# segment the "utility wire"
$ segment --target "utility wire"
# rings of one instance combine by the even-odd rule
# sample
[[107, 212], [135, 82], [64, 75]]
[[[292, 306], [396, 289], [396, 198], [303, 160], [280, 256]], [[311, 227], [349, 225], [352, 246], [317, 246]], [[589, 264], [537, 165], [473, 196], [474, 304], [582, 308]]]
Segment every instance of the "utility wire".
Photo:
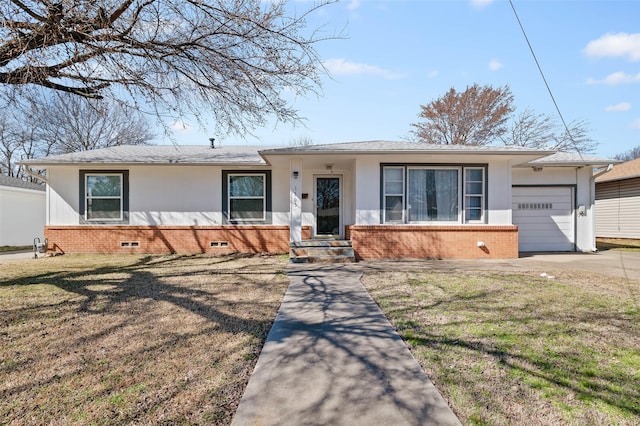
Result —
[[568, 136], [576, 151], [579, 155], [582, 162], [584, 162], [583, 156], [574, 139], [573, 138], [559, 107], [549, 85], [542, 69], [524, 28], [517, 13], [514, 5], [512, 0], [508, 0], [528, 46], [541, 76], [558, 114]]

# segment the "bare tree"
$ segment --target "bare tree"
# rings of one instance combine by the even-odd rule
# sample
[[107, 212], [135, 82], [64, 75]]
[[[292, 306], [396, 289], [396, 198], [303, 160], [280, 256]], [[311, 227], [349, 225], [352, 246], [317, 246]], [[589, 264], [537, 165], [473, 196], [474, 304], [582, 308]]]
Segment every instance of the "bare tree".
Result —
[[412, 131], [419, 142], [441, 144], [484, 145], [491, 143], [505, 133], [507, 121], [514, 110], [513, 103], [513, 97], [508, 86], [504, 86], [496, 89], [490, 86], [481, 86], [475, 84], [458, 93], [453, 87], [443, 96], [425, 105], [421, 105], [421, 111], [419, 116], [423, 121], [411, 124], [416, 129]]
[[531, 109], [527, 108], [512, 120], [506, 132], [500, 138], [504, 145], [538, 148], [546, 147], [554, 139], [557, 126], [554, 122], [551, 117], [543, 114], [535, 114]]
[[314, 46], [321, 38], [318, 32], [306, 30], [306, 20], [312, 12], [333, 0], [322, 0], [300, 15], [286, 16], [286, 1], [232, 0], [205, 1], [199, 0], [6, 0], [0, 3], [0, 82], [5, 86], [5, 98], [14, 99], [34, 86], [96, 99], [111, 97], [136, 108], [149, 108], [160, 118], [179, 118], [192, 113], [202, 122], [209, 113], [223, 132], [244, 132], [262, 124], [272, 115], [282, 122], [299, 120], [297, 113], [283, 97], [283, 93], [301, 94], [318, 91], [323, 70]]
[[130, 111], [120, 105], [107, 100], [89, 100], [63, 93], [55, 94], [50, 99], [32, 100], [32, 102], [23, 102], [19, 108], [0, 109], [0, 166], [2, 174], [29, 180], [33, 180], [18, 163], [22, 160], [56, 154], [74, 152], [126, 144], [149, 144], [155, 136], [146, 119], [137, 111]]
[[547, 147], [552, 150], [568, 152], [575, 151], [582, 153], [593, 153], [597, 147], [597, 143], [590, 135], [590, 129], [588, 123], [583, 120], [575, 120], [568, 123], [566, 128], [562, 127], [555, 137], [553, 143]]
[[146, 118], [137, 111], [106, 100], [88, 100], [66, 94], [54, 94], [50, 100], [40, 103], [32, 109], [29, 121], [36, 126], [33, 133], [44, 155], [67, 153], [121, 145], [140, 145], [149, 144], [155, 136]]
[[640, 158], [640, 145], [619, 154], [615, 155], [614, 158], [623, 161], [630, 161], [635, 159]]
[[567, 128], [561, 126], [549, 116], [544, 114], [535, 114], [531, 109], [527, 109], [514, 118], [505, 134], [500, 138], [504, 145], [517, 146], [568, 152], [573, 151], [584, 153], [592, 153], [598, 144], [589, 136], [590, 130], [586, 121], [576, 120], [568, 123]]
[[25, 174], [23, 168], [17, 163], [21, 160], [38, 156], [39, 152], [36, 146], [33, 133], [35, 128], [30, 122], [20, 115], [16, 116], [16, 110], [4, 109], [0, 109], [0, 174], [32, 181], [34, 179]]
[[305, 136], [300, 136], [289, 141], [288, 145], [294, 147], [301, 147], [314, 145], [314, 141], [312, 137], [307, 135]]

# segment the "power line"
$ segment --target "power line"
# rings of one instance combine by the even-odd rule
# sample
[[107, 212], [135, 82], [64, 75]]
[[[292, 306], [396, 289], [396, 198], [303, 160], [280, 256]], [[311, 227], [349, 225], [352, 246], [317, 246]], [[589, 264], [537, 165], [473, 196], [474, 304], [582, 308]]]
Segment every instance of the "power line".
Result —
[[584, 161], [583, 156], [578, 146], [573, 138], [559, 107], [549, 85], [542, 69], [524, 28], [517, 13], [514, 5], [512, 0], [508, 0], [522, 32], [531, 53], [541, 76], [558, 114], [568, 136], [576, 151], [579, 155], [581, 160]]

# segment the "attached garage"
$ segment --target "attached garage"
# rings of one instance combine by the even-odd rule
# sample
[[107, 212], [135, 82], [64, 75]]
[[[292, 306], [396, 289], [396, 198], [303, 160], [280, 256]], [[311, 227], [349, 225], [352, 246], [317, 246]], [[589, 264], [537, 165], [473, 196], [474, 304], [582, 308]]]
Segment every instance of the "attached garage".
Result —
[[524, 252], [547, 251], [576, 251], [574, 186], [514, 186], [512, 190], [512, 214], [513, 224], [518, 226], [519, 251]]

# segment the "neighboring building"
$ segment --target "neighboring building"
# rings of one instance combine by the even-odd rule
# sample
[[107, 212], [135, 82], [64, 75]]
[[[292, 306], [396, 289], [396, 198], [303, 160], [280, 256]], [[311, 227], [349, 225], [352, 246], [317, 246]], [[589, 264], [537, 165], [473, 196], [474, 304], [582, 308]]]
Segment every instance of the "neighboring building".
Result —
[[33, 244], [34, 238], [38, 237], [42, 239], [45, 225], [46, 203], [45, 186], [24, 181], [16, 178], [0, 175], [0, 246], [25, 246]]
[[597, 216], [596, 225], [596, 237], [640, 239], [640, 159], [636, 159], [615, 166], [612, 170], [598, 175], [595, 179], [595, 203]]
[[46, 231], [50, 247], [61, 252], [221, 253], [229, 251], [287, 253], [290, 243], [308, 239], [344, 238], [350, 240], [358, 258], [515, 258], [519, 251], [591, 251], [595, 249], [592, 167], [606, 165], [611, 161], [516, 147], [444, 145], [431, 145], [402, 142], [373, 141], [270, 149], [249, 147], [165, 146], [122, 146], [25, 161], [27, 166], [48, 171], [48, 211]]

